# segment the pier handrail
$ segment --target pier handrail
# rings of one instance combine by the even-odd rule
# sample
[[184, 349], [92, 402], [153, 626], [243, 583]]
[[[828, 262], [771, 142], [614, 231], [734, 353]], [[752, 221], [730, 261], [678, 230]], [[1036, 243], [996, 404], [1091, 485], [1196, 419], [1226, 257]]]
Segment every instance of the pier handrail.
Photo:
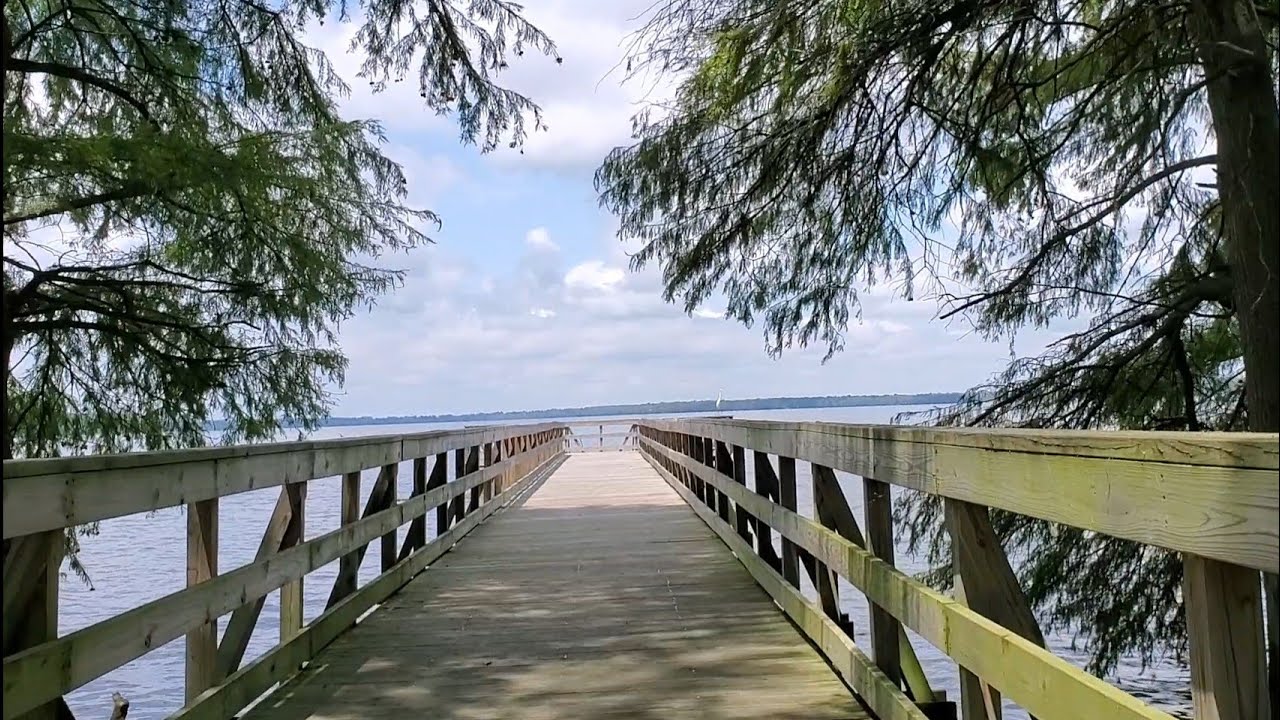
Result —
[[[997, 717], [1001, 692], [1039, 718], [1123, 718], [1168, 720], [1169, 716], [1048, 652], [991, 524], [987, 508], [994, 507], [1183, 553], [1185, 598], [1196, 718], [1262, 718], [1267, 704], [1259, 571], [1277, 572], [1280, 507], [1277, 467], [1280, 445], [1275, 434], [1083, 432], [979, 430], [733, 420], [640, 420], [635, 427], [643, 455], [738, 556], [749, 571], [881, 718], [924, 718], [916, 704], [930, 700], [928, 687], [903, 676], [906, 661], [915, 658], [900, 626], [908, 627], [961, 665], [964, 717]], [[895, 569], [890, 484], [942, 497], [958, 580], [956, 598], [941, 593]], [[853, 644], [848, 619], [838, 610], [834, 572], [868, 597], [874, 661]], [[838, 470], [862, 477], [865, 495], [865, 537], [834, 473]], [[815, 519], [796, 512], [796, 461], [811, 462]], [[819, 594], [820, 608], [800, 594], [799, 567], [807, 569]], [[753, 488], [747, 483], [747, 453], [752, 454]], [[772, 531], [782, 536], [782, 556], [773, 548]]]
[[[10, 720], [38, 708], [52, 708], [65, 694], [186, 634], [186, 705], [179, 716], [228, 718], [293, 673], [370, 608], [398, 589], [503, 504], [526, 489], [563, 455], [564, 424], [540, 423], [407, 434], [144, 453], [5, 461], [3, 468], [5, 562], [3, 593], [4, 608], [3, 719]], [[66, 527], [185, 504], [188, 535], [186, 588], [61, 637], [57, 636], [57, 584]], [[228, 495], [282, 485], [254, 562], [218, 573], [218, 499]], [[305, 491], [309, 480], [341, 476], [341, 526], [336, 530], [304, 541]], [[267, 593], [281, 589], [280, 643], [245, 667], [240, 666]], [[307, 574], [336, 560], [341, 564], [324, 613], [304, 625], [302, 583]], [[358, 571], [370, 542], [381, 539], [382, 573], [358, 589]], [[395, 499], [399, 465], [412, 461], [413, 494], [402, 502]], [[362, 514], [359, 509], [361, 474], [370, 468], [380, 471]], [[435, 508], [437, 537], [427, 542], [426, 517]], [[221, 642], [216, 631], [216, 619], [232, 614]], [[396, 529], [410, 523], [403, 545], [397, 543]], [[449, 452], [454, 454], [452, 478], [449, 472]]]

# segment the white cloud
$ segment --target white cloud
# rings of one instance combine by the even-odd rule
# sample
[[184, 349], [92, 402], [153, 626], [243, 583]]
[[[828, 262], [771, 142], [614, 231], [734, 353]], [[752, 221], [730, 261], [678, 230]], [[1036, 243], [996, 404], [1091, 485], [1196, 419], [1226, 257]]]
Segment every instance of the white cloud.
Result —
[[525, 240], [526, 245], [536, 250], [559, 251], [559, 247], [551, 238], [547, 229], [543, 227], [538, 227], [530, 230], [526, 233]]
[[[955, 338], [954, 329], [935, 321], [937, 306], [918, 292], [916, 302], [902, 302], [901, 287], [885, 284], [862, 294], [862, 318], [847, 330], [845, 351], [824, 365], [825, 347], [791, 348], [778, 360], [768, 357], [759, 331], [723, 319], [724, 299], [716, 297], [690, 314], [662, 300], [662, 277], [655, 267], [628, 272], [629, 254], [639, 248], [607, 237], [594, 249], [554, 238], [548, 227], [583, 227], [598, 217], [590, 174], [610, 148], [629, 141], [631, 116], [642, 99], [658, 100], [670, 86], [620, 85], [624, 37], [635, 29], [649, 1], [545, 0], [527, 9], [527, 16], [556, 40], [564, 64], [530, 54], [505, 72], [504, 83], [529, 95], [544, 108], [549, 131], [531, 134], [523, 156], [502, 146], [492, 156], [492, 177], [484, 178], [484, 198], [500, 198], [505, 212], [528, 221], [508, 237], [485, 236], [483, 244], [450, 235], [450, 244], [414, 251], [406, 284], [372, 313], [355, 319], [342, 328], [342, 344], [350, 359], [346, 387], [335, 411], [341, 414], [416, 414], [716, 397], [742, 397], [958, 390], [984, 379], [1006, 363], [1008, 346], [985, 343], [973, 334]], [[392, 142], [388, 152], [405, 165], [414, 197], [429, 203], [440, 190], [469, 182], [460, 167], [422, 151], [424, 137], [456, 143], [456, 126], [425, 111], [413, 82], [394, 84], [378, 95], [354, 78], [355, 59], [335, 56], [333, 61], [354, 87], [347, 112], [385, 120]], [[548, 218], [529, 190], [542, 186], [547, 169], [583, 204], [556, 206], [565, 216]], [[349, 30], [322, 38], [324, 47], [344, 50]], [[448, 223], [456, 212], [484, 212], [439, 207]]]
[[863, 317], [847, 330], [845, 351], [823, 365], [825, 347], [793, 348], [776, 361], [765, 354], [760, 333], [735, 322], [708, 322], [722, 315], [711, 305], [686, 315], [680, 307], [661, 301], [656, 272], [629, 273], [608, 259], [593, 258], [565, 267], [559, 253], [543, 251], [516, 237], [514, 243], [526, 252], [511, 269], [499, 272], [433, 247], [424, 268], [394, 297], [394, 309], [385, 306], [343, 328], [343, 344], [351, 359], [347, 387], [338, 407], [339, 414], [408, 414], [545, 407], [712, 397], [722, 390], [726, 397], [961, 390], [989, 376], [1007, 361], [1007, 346], [985, 343], [975, 336], [955, 338], [944, 323], [930, 322], [934, 308], [875, 295], [864, 297]]
[[621, 268], [606, 266], [601, 260], [590, 260], [574, 266], [569, 270], [564, 279], [565, 285], [572, 290], [583, 290], [601, 293], [613, 292], [621, 286], [625, 278], [625, 273]]
[[529, 7], [525, 16], [555, 39], [563, 64], [539, 60], [513, 65], [507, 79], [511, 87], [526, 94], [541, 106], [547, 130], [530, 134], [522, 153], [500, 147], [493, 156], [497, 162], [513, 166], [529, 166], [571, 171], [595, 168], [611, 148], [631, 142], [632, 118], [644, 102], [660, 100], [672, 94], [675, 85], [668, 80], [624, 82], [626, 45], [630, 35], [639, 29], [652, 3], [645, 0], [617, 0], [613, 2], [591, 2], [587, 0], [560, 0]]

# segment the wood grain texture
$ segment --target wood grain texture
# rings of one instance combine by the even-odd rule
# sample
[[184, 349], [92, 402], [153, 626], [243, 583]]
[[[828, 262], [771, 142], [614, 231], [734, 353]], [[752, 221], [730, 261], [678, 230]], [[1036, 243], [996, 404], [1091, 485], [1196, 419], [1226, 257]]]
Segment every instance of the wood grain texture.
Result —
[[[59, 596], [59, 570], [64, 554], [65, 542], [62, 531], [51, 531], [16, 539], [15, 544], [28, 540], [26, 548], [12, 548], [21, 554], [34, 553], [25, 557], [14, 557], [15, 564], [6, 563], [4, 588], [7, 607], [20, 597], [21, 605], [6, 609], [6, 624], [12, 621], [12, 631], [5, 637], [4, 651], [6, 655], [53, 640], [58, 634]], [[60, 720], [69, 716], [70, 711], [63, 698], [58, 698], [20, 716], [20, 720]], [[20, 568], [27, 574], [16, 574]], [[21, 589], [14, 587], [21, 584], [27, 586]]]
[[1260, 573], [1236, 566], [1188, 555], [1184, 557], [1183, 595], [1186, 608], [1194, 711], [1196, 720], [1265, 720], [1270, 718], [1269, 697], [1267, 685]]
[[[357, 585], [358, 571], [363, 558], [363, 550], [354, 549], [340, 557], [339, 571], [327, 606], [331, 606], [341, 599], [355, 591]], [[341, 486], [340, 527], [345, 527], [355, 524], [360, 518], [360, 508], [359, 501], [361, 492], [362, 472], [356, 471], [343, 474]]]
[[71, 526], [305, 480], [335, 476], [514, 436], [563, 428], [557, 423], [505, 426], [394, 435], [170, 451], [3, 461], [3, 539]]
[[[304, 577], [300, 576], [281, 585], [280, 592], [279, 635], [281, 641], [286, 641], [296, 635], [301, 629], [304, 623]], [[307, 483], [301, 482], [286, 485], [284, 491], [291, 508], [290, 530], [282, 545], [282, 550], [302, 542], [305, 535], [305, 516], [307, 489]]]
[[[891, 495], [889, 485], [866, 477], [863, 482], [867, 549], [890, 566], [894, 566], [894, 536]], [[870, 626], [873, 654], [877, 666], [887, 677], [896, 682], [902, 677], [899, 640], [901, 630], [896, 619], [880, 606], [870, 603]], [[931, 691], [913, 688], [913, 696], [926, 701], [931, 700]]]
[[[386, 509], [396, 504], [397, 493], [399, 464], [395, 463], [382, 467], [378, 484], [384, 487], [384, 494], [381, 507]], [[388, 533], [383, 535], [380, 540], [380, 551], [381, 571], [386, 572], [394, 566], [397, 560], [398, 539], [397, 534], [399, 528], [392, 528]], [[385, 486], [382, 478], [385, 474], [386, 479]]]
[[[779, 504], [784, 508], [793, 512], [797, 511], [797, 483], [796, 462], [794, 458], [780, 456], [778, 460]], [[795, 588], [800, 589], [799, 564], [798, 551], [795, 544], [783, 534], [781, 542], [783, 577]]]
[[220, 616], [350, 552], [354, 548], [361, 547], [431, 508], [491, 479], [511, 466], [555, 454], [555, 443], [548, 442], [539, 447], [450, 484], [283, 551], [263, 561], [254, 562], [44, 644], [5, 658], [3, 668], [5, 719], [9, 718], [10, 709], [28, 709], [79, 687], [109, 671], [205, 624], [207, 618]]
[[[1097, 717], [1113, 720], [1171, 720], [1171, 716], [1106, 683], [922, 583], [885, 564], [868, 551], [824, 526], [771, 502], [691, 463], [688, 467], [747, 508], [752, 514], [765, 519], [770, 526], [837, 572], [902, 623], [963, 666], [973, 670], [1038, 718], [1068, 720]], [[640, 444], [652, 455], [680, 462], [678, 454], [643, 437]]]
[[[428, 516], [424, 515], [414, 519], [406, 533], [405, 541], [401, 551], [400, 560], [414, 550], [426, 545], [426, 520]], [[427, 458], [415, 458], [412, 467], [412, 485], [411, 496], [423, 495], [427, 490]]]
[[467, 534], [496, 511], [531, 488], [557, 466], [558, 458], [553, 455], [532, 473], [513, 486], [507, 493], [436, 538], [388, 571], [320, 615], [291, 640], [281, 643], [172, 716], [172, 720], [228, 720], [277, 684], [291, 678], [300, 664], [312, 660], [372, 606], [384, 600], [434, 561], [452, 549]]
[[717, 517], [695, 503], [695, 498], [685, 489], [677, 485], [674, 477], [650, 455], [645, 455], [656, 471], [679, 493], [704, 522], [731, 550], [756, 581], [819, 649], [837, 671], [881, 720], [926, 720], [926, 715], [886, 676], [857, 647], [847, 633], [823, 611], [807, 599], [753, 552], [749, 543], [732, 533], [730, 528]]
[[[231, 615], [218, 647], [217, 668], [216, 677], [220, 680], [236, 670], [240, 665], [265, 601], [265, 597], [258, 597], [237, 608]], [[290, 532], [294, 508], [286, 485], [281, 491], [255, 556], [255, 561], [260, 561], [301, 540], [301, 532]]]
[[1042, 431], [941, 430], [924, 428], [727, 420], [641, 421], [642, 427], [698, 433], [714, 440], [821, 464], [834, 469], [934, 494], [1062, 523], [1168, 549], [1182, 551], [1274, 573], [1280, 571], [1280, 485], [1275, 481], [1280, 436], [1254, 433], [1131, 433]]
[[444, 719], [673, 718], [850, 720], [869, 717], [836, 675], [710, 531], [636, 453], [574, 454], [540, 488], [486, 523], [349, 632], [336, 639], [299, 677], [274, 692], [247, 713], [244, 720], [278, 720], [428, 717]]
[[[187, 505], [187, 588], [193, 588], [213, 580], [218, 574], [217, 566], [218, 554], [218, 501], [216, 498]], [[185, 697], [189, 701], [217, 682], [217, 653], [218, 645], [217, 620], [215, 615], [192, 628], [187, 632], [185, 654]]]

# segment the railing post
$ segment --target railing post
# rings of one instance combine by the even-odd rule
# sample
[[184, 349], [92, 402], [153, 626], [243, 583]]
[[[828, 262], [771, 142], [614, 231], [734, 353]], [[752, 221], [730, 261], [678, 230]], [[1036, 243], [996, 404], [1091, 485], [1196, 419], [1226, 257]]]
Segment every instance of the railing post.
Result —
[[[779, 456], [778, 463], [779, 502], [785, 508], [794, 512], [798, 512], [797, 499], [797, 483], [796, 462], [794, 458]], [[782, 549], [782, 572], [784, 579], [797, 589], [801, 587], [799, 571], [800, 566], [798, 548], [788, 539], [784, 536], [781, 543]]]
[[[812, 490], [816, 519], [819, 524], [835, 530], [847, 539], [865, 547], [865, 542], [844, 498], [843, 492], [832, 469], [815, 463], [811, 463]], [[822, 562], [807, 553], [802, 558], [818, 592], [824, 612], [841, 626], [851, 638], [854, 634], [851, 620], [839, 609], [837, 575]]]
[[[702, 461], [708, 468], [715, 469], [715, 448], [713, 440], [708, 437], [699, 438], [702, 448]], [[704, 482], [703, 486], [704, 492], [704, 501], [713, 512], [717, 512], [719, 499], [717, 490], [711, 485]]]
[[[448, 481], [448, 451], [438, 453], [435, 457], [431, 474], [428, 480], [427, 489], [431, 490], [446, 485]], [[449, 521], [449, 502], [445, 501], [436, 507], [436, 537], [438, 537], [448, 529]]]
[[[481, 447], [478, 445], [470, 448], [468, 456], [467, 471], [469, 473], [477, 472], [481, 467]], [[479, 508], [482, 488], [478, 485], [470, 489], [470, 497], [466, 513], [473, 512]]]
[[[687, 437], [689, 455], [695, 462], [706, 465], [703, 454], [703, 444], [700, 437], [689, 435]], [[705, 482], [699, 477], [693, 474], [692, 478], [693, 486], [693, 490], [698, 499], [707, 505]]]
[[[993, 528], [987, 507], [953, 499], [944, 499], [945, 524], [952, 540], [956, 598], [978, 613], [1043, 647], [1044, 638]], [[999, 692], [961, 667], [961, 714], [967, 720], [986, 717], [990, 720], [999, 720], [1002, 714]]]
[[[894, 536], [891, 493], [888, 484], [864, 477], [864, 513], [867, 531], [868, 550], [889, 565], [894, 566]], [[897, 620], [883, 608], [873, 603], [869, 603], [872, 644], [874, 659], [877, 665], [893, 683], [899, 683], [901, 672], [899, 637], [901, 631]], [[916, 697], [917, 701], [928, 701], [932, 699]]]
[[[381, 565], [381, 571], [386, 572], [396, 565], [398, 556], [397, 529], [393, 529], [387, 534], [382, 536], [380, 545]], [[398, 472], [399, 462], [383, 466], [382, 472], [386, 477], [386, 497], [381, 509], [391, 508], [395, 505], [397, 496]]]
[[[731, 449], [731, 467], [732, 477], [736, 483], [745, 488], [747, 484], [746, 476], [745, 450], [742, 446], [734, 445]], [[735, 526], [738, 533], [749, 545], [753, 543], [751, 528], [753, 518], [745, 508], [735, 503]]]
[[[299, 577], [281, 586], [280, 593], [279, 635], [282, 642], [291, 639], [302, 630], [304, 619], [304, 577]], [[288, 483], [284, 489], [289, 506], [290, 518], [285, 540], [289, 545], [281, 545], [282, 549], [301, 542], [305, 537], [305, 510], [308, 482]]]
[[[685, 433], [676, 433], [675, 438], [677, 446], [677, 451], [686, 457], [691, 457], [689, 436]], [[696, 482], [688, 469], [681, 465], [681, 478], [684, 485], [692, 491], [696, 492]]]
[[[774, 502], [779, 502], [779, 481], [767, 453], [753, 450], [755, 492], [765, 498]], [[754, 523], [757, 538], [757, 554], [777, 572], [782, 572], [782, 562], [773, 545], [772, 530], [763, 519], [756, 517]]]
[[[426, 543], [426, 511], [412, 521], [405, 544], [413, 550], [424, 547]], [[413, 483], [412, 496], [418, 496], [426, 493], [428, 476], [427, 471], [427, 458], [422, 457], [413, 459]]]
[[[465, 516], [465, 498], [461, 493], [450, 498], [449, 507], [450, 525], [459, 521]], [[454, 482], [466, 475], [467, 457], [467, 448], [455, 448], [454, 455]]]
[[1267, 682], [1260, 572], [1247, 568], [1184, 553], [1183, 597], [1186, 610], [1194, 713], [1195, 720], [1263, 720], [1272, 716]]
[[[360, 509], [359, 505], [362, 471], [348, 472], [343, 476], [341, 490], [340, 522], [342, 527], [346, 527], [358, 521], [360, 517]], [[358, 580], [358, 568], [362, 557], [357, 549], [340, 557], [338, 578], [333, 591], [334, 600], [329, 603], [330, 605], [355, 591]]]
[[[13, 538], [8, 544], [5, 560], [4, 585], [4, 652], [6, 656], [56, 639], [58, 634], [58, 613], [59, 571], [65, 548], [64, 530], [59, 529]], [[23, 720], [55, 720], [61, 716], [65, 699], [45, 704], [23, 715]]]
[[[484, 443], [484, 448], [483, 463], [485, 468], [490, 468], [497, 462], [496, 457], [496, 443], [492, 442]], [[493, 499], [494, 483], [492, 480], [483, 484], [483, 502], [487, 502]]]
[[[209, 580], [217, 575], [218, 534], [218, 498], [187, 504], [187, 588]], [[216, 676], [217, 654], [217, 619], [212, 619], [186, 634], [185, 699], [189, 703], [219, 680]]]
[[[728, 447], [722, 442], [716, 440], [714, 457], [715, 469], [721, 474], [733, 479], [732, 458]], [[717, 513], [724, 522], [735, 525], [736, 516], [731, 520], [730, 507], [727, 495], [715, 489], [717, 506], [716, 504]]]

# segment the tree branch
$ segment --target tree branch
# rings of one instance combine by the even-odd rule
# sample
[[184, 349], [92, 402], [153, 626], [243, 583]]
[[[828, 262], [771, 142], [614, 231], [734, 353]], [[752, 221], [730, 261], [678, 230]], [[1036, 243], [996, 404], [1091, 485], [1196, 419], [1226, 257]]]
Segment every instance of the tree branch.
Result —
[[26, 73], [42, 73], [65, 78], [93, 86], [117, 96], [132, 106], [149, 123], [155, 126], [155, 122], [146, 106], [126, 89], [111, 81], [88, 73], [81, 69], [56, 63], [30, 60], [22, 58], [7, 58], [5, 70]]

